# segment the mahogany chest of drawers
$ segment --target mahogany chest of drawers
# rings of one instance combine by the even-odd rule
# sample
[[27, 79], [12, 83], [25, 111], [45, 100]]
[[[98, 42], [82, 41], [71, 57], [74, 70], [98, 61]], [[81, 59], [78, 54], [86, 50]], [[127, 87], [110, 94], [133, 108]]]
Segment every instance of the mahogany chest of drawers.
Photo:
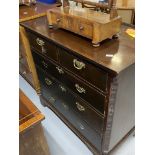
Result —
[[41, 87], [41, 94], [40, 99], [42, 104], [49, 107], [86, 145], [95, 155], [104, 155], [109, 153], [122, 139], [127, 134], [134, 128], [134, 39], [127, 35], [124, 31], [129, 27], [122, 26], [120, 38], [119, 40], [106, 40], [97, 48], [92, 47], [91, 43], [86, 39], [64, 30], [58, 29], [49, 29], [46, 17], [42, 17], [40, 18], [25, 22], [21, 24], [26, 30], [38, 76]]

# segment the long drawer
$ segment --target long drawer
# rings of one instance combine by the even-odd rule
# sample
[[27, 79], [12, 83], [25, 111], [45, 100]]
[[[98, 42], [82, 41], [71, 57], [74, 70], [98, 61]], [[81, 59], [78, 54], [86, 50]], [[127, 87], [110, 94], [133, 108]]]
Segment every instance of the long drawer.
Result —
[[85, 103], [79, 98], [75, 96], [70, 92], [68, 90], [65, 86], [55, 81], [55, 79], [47, 74], [37, 67], [37, 70], [38, 74], [42, 89], [42, 95], [50, 101], [52, 102], [53, 101], [57, 100], [57, 99], [65, 101], [66, 106], [68, 106], [68, 108], [73, 110], [84, 120], [95, 130], [100, 134], [103, 127], [103, 117], [97, 113]]
[[29, 31], [27, 31], [28, 37], [30, 44], [31, 48], [38, 51], [39, 52], [55, 61], [58, 61], [58, 53], [56, 45], [54, 43], [50, 42], [46, 39], [39, 35], [37, 35]]
[[96, 87], [100, 89], [101, 91], [106, 92], [107, 92], [108, 74], [99, 68], [89, 63], [84, 60], [67, 52], [65, 49], [59, 48], [59, 54], [60, 64], [77, 75], [77, 76], [81, 77], [85, 80], [92, 84]]
[[65, 85], [69, 88], [75, 93], [90, 104], [97, 110], [101, 112], [103, 115], [104, 111], [104, 105], [106, 96], [97, 91], [88, 85], [83, 81], [77, 78], [66, 71], [61, 67], [56, 65], [53, 63], [47, 60], [41, 56], [34, 52], [33, 51], [33, 55], [35, 63], [40, 66], [43, 70], [45, 70]]
[[[42, 94], [43, 97], [60, 113], [81, 133], [85, 136], [86, 140], [87, 138], [99, 151], [101, 148], [101, 129], [102, 121], [103, 121], [101, 117], [91, 109], [89, 108], [83, 103], [73, 95], [66, 89], [52, 78], [38, 68], [37, 69], [38, 73], [41, 84]], [[82, 107], [78, 108], [76, 102], [80, 102], [81, 106], [84, 106]]]

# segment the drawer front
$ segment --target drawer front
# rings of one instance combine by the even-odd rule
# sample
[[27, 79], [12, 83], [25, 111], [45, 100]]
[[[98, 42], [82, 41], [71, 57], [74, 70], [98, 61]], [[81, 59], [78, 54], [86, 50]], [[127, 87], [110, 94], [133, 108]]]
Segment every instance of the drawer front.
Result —
[[61, 47], [60, 52], [60, 64], [77, 75], [80, 77], [81, 77], [104, 92], [107, 92], [108, 74], [102, 70], [89, 63], [86, 62], [86, 61], [79, 59], [79, 58], [72, 55], [67, 52], [63, 49]]
[[91, 23], [87, 23], [82, 21], [79, 21], [78, 26], [78, 32], [79, 34], [88, 38], [92, 38], [93, 34], [93, 25]]
[[63, 27], [66, 29], [67, 29], [75, 33], [78, 33], [79, 28], [78, 30], [78, 28], [77, 19], [75, 19], [69, 16], [65, 16], [64, 19], [65, 17], [65, 23]]
[[[73, 95], [64, 87], [60, 84], [58, 83], [46, 74], [39, 70], [39, 67], [37, 70], [39, 74], [39, 78], [41, 82], [42, 93], [43, 97], [55, 107], [59, 111], [73, 124], [74, 124], [77, 129], [81, 132], [83, 132], [85, 136], [90, 138], [90, 135], [86, 135], [88, 134], [86, 132], [91, 130], [91, 133], [95, 133], [95, 134], [98, 138], [96, 139], [100, 139], [101, 130], [102, 118], [96, 113], [91, 109], [84, 104], [86, 103], [84, 103], [78, 99]], [[76, 103], [78, 102], [80, 102], [81, 106], [86, 109], [81, 111], [78, 110]], [[79, 119], [74, 119], [76, 117]], [[100, 144], [98, 142], [94, 142], [96, 143]], [[52, 82], [47, 82], [47, 81], [51, 81]], [[91, 141], [93, 140], [92, 138]]]
[[61, 15], [57, 13], [51, 13], [51, 18], [52, 24], [58, 26], [59, 27], [63, 27], [64, 19], [65, 18]]
[[35, 50], [36, 50], [42, 54], [51, 58], [52, 60], [56, 61], [58, 60], [58, 56], [56, 44], [55, 46], [54, 43], [50, 42], [47, 42], [49, 41], [45, 39], [38, 35], [32, 33], [28, 31], [27, 30], [28, 37], [30, 44], [31, 48]]
[[59, 72], [62, 72], [58, 70], [59, 68], [59, 67], [55, 65], [48, 60], [44, 58], [44, 57], [33, 51], [32, 52], [32, 53], [35, 64], [47, 72], [53, 76], [58, 79], [60, 78]]
[[52, 24], [62, 28], [64, 28], [71, 31], [75, 33], [77, 33], [88, 38], [92, 38], [93, 34], [93, 25], [91, 23], [83, 21], [81, 21], [72, 17], [68, 16], [64, 16], [60, 14], [56, 13], [51, 13]]
[[69, 16], [63, 16], [57, 13], [52, 13], [51, 16], [52, 20], [51, 20], [53, 25], [57, 25], [55, 26], [66, 29], [75, 33], [79, 33], [80, 29], [79, 30], [79, 25], [77, 24], [77, 20], [76, 20], [73, 18]]

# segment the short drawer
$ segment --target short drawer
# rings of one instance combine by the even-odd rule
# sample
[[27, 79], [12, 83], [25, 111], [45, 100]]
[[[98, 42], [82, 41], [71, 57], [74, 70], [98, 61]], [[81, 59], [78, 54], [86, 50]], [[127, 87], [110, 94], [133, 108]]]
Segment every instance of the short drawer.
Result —
[[60, 56], [59, 54], [60, 60], [60, 64], [77, 75], [77, 76], [82, 77], [82, 78], [90, 83], [101, 90], [101, 91], [106, 92], [107, 92], [108, 77], [108, 73], [107, 73], [99, 68], [89, 63], [84, 60], [80, 59], [80, 58], [73, 55], [69, 53], [65, 50], [61, 48], [59, 49], [60, 53]]
[[35, 34], [31, 32], [27, 31], [28, 37], [30, 44], [31, 48], [38, 51], [39, 52], [44, 55], [47, 56], [53, 60], [56, 61], [58, 60], [58, 56], [57, 49], [56, 45], [54, 43], [50, 42], [44, 38], [39, 35]]
[[79, 21], [78, 26], [78, 33], [81, 35], [91, 39], [93, 36], [93, 25], [90, 23], [85, 22], [83, 21]]
[[75, 33], [78, 33], [78, 28], [77, 19], [72, 20], [74, 19], [73, 18], [69, 16], [65, 16], [64, 18], [65, 20], [65, 24], [63, 25], [63, 29], [64, 28], [71, 31]]
[[61, 100], [63, 108], [69, 109], [73, 111], [82, 119], [86, 121], [86, 123], [94, 129], [100, 135], [102, 131], [101, 132], [103, 125], [103, 117], [102, 117], [92, 109], [85, 103], [81, 100], [69, 92], [68, 89], [61, 84], [57, 82], [51, 77], [44, 72], [43, 72], [38, 68], [37, 67], [38, 74], [40, 81], [42, 90], [42, 94], [51, 104], [57, 100]]
[[80, 31], [79, 26], [77, 23], [77, 20], [73, 19], [73, 17], [61, 15], [57, 13], [51, 13], [50, 17], [51, 19], [52, 25], [54, 25], [58, 27], [67, 29], [68, 30], [72, 31], [76, 33], [79, 33], [79, 29]]

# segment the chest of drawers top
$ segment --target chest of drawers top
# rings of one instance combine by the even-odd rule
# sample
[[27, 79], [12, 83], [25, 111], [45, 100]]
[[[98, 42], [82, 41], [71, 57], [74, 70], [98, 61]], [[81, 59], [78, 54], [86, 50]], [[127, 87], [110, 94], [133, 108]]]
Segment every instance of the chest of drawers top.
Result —
[[92, 47], [92, 46], [89, 40], [80, 36], [74, 34], [68, 31], [63, 30], [59, 29], [49, 29], [48, 27], [47, 18], [45, 17], [42, 17], [35, 19], [21, 23], [21, 25], [25, 27], [26, 29], [38, 34], [49, 41], [53, 42], [57, 45], [61, 46], [74, 54], [91, 62], [97, 65], [107, 71], [113, 75], [116, 75], [129, 66], [134, 63], [135, 59], [135, 55], [134, 50], [135, 48], [134, 39], [128, 35], [125, 31], [131, 27], [125, 26], [123, 25], [121, 29], [120, 36], [118, 40], [106, 40], [101, 43], [100, 47], [96, 48]]

